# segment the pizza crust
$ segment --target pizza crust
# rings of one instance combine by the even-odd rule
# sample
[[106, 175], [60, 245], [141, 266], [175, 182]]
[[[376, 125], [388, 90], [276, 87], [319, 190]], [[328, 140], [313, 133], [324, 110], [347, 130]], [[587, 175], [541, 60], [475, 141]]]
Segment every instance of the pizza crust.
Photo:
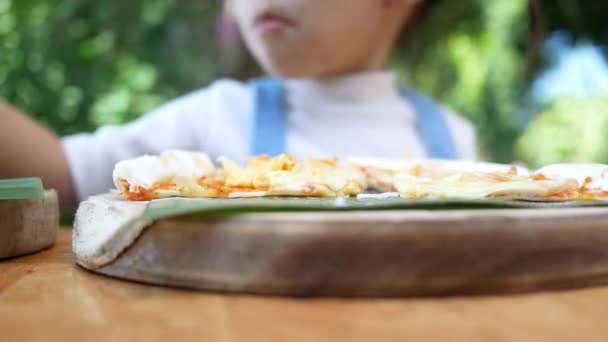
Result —
[[77, 262], [85, 268], [96, 268], [104, 265], [112, 261], [130, 245], [151, 222], [134, 220], [142, 215], [146, 208], [148, 202], [141, 202], [129, 201], [114, 193], [110, 193], [91, 197], [80, 204], [75, 218], [72, 243]]

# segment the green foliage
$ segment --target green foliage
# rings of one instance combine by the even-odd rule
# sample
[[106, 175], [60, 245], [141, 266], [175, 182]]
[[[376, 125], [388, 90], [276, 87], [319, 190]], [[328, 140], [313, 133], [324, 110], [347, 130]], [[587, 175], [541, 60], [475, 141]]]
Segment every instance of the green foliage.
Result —
[[195, 0], [96, 1], [64, 0], [0, 0], [0, 95], [34, 117], [62, 134], [93, 130], [100, 125], [126, 122], [178, 95], [204, 85], [215, 77], [218, 61], [214, 54], [214, 22], [219, 9], [216, 2]]
[[603, 44], [608, 43], [608, 36], [606, 20], [606, 13], [608, 13], [608, 1], [586, 1], [560, 0], [553, 0], [551, 1], [542, 1], [543, 11], [542, 15], [547, 31], [552, 31], [560, 29], [566, 29], [572, 33], [575, 38], [587, 38]]
[[527, 29], [526, 0], [494, 1], [473, 0], [469, 1], [442, 1], [435, 6], [424, 24], [417, 27], [403, 37], [400, 48], [394, 56], [394, 63], [402, 73], [404, 81], [424, 91], [470, 119], [476, 127], [482, 158], [509, 161], [513, 158], [512, 148], [521, 129], [518, 116], [519, 101], [525, 89], [523, 71], [524, 53], [521, 42], [525, 39]]
[[[606, 107], [601, 97], [577, 101], [566, 99], [557, 103], [540, 116], [528, 130], [520, 112], [522, 99], [531, 77], [525, 73], [532, 46], [528, 46], [528, 0], [493, 1], [470, 0], [466, 1], [437, 1], [425, 21], [406, 34], [394, 56], [394, 63], [401, 72], [404, 82], [421, 89], [470, 119], [477, 129], [481, 158], [506, 162], [521, 158], [535, 165], [567, 160], [608, 162], [608, 156], [600, 146], [601, 136], [592, 133], [586, 134], [584, 143], [573, 144], [576, 139], [567, 139], [557, 142], [549, 137], [558, 129], [561, 137], [575, 137], [581, 134], [580, 125], [573, 125], [569, 128], [564, 122], [578, 122], [580, 116], [595, 124], [593, 131], [598, 133], [606, 115], [598, 109]], [[542, 1], [541, 17], [546, 32], [558, 29], [570, 30], [575, 37], [591, 39], [602, 44], [608, 42], [608, 31], [603, 14], [608, 10], [608, 2], [573, 3], [569, 0], [559, 0], [551, 2]], [[521, 134], [525, 134], [515, 155], [515, 146]], [[529, 151], [522, 147], [528, 144], [535, 145]], [[583, 105], [579, 110], [574, 103]], [[537, 68], [542, 67], [542, 63], [536, 63]]]
[[602, 94], [587, 98], [562, 98], [555, 101], [537, 116], [525, 133], [517, 143], [517, 154], [534, 168], [549, 164], [568, 161], [573, 162], [584, 162], [595, 161], [608, 162], [608, 146], [604, 145], [605, 135], [608, 130], [608, 94]]

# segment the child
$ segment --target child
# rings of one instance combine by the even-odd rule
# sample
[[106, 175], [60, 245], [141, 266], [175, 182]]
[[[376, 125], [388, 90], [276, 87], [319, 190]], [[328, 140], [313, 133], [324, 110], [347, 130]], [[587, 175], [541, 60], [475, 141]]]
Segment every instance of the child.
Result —
[[92, 134], [81, 134], [59, 139], [7, 105], [0, 103], [3, 124], [0, 128], [0, 177], [40, 175], [47, 186], [58, 189], [64, 208], [73, 208], [79, 200], [112, 188], [111, 172], [115, 162], [147, 153], [157, 153], [166, 149], [204, 150], [213, 158], [224, 155], [239, 161], [252, 154], [291, 152], [296, 158], [329, 156], [343, 158], [351, 156], [371, 156], [379, 158], [445, 158], [475, 159], [474, 133], [470, 124], [461, 118], [441, 108], [430, 100], [412, 91], [399, 91], [395, 73], [385, 70], [390, 51], [397, 37], [414, 15], [421, 0], [230, 0], [229, 4], [249, 48], [264, 69], [276, 78], [243, 83], [225, 79], [215, 81], [210, 86], [168, 103], [136, 121], [124, 126], [102, 128]]

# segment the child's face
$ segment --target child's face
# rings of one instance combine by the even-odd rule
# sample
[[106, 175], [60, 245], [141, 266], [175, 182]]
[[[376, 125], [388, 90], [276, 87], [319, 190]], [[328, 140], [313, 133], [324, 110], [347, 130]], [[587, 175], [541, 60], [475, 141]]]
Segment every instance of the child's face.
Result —
[[231, 0], [230, 5], [249, 48], [260, 63], [269, 73], [286, 78], [320, 77], [337, 75], [369, 69], [384, 67], [391, 45], [400, 28], [410, 6], [416, 0]]

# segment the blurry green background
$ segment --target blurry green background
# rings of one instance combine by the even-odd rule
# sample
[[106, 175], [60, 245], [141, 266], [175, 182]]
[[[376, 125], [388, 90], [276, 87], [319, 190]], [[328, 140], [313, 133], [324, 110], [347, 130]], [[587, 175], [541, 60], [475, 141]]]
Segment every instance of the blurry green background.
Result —
[[[165, 101], [206, 85], [215, 78], [227, 76], [243, 79], [256, 74], [258, 70], [245, 53], [230, 25], [218, 25], [221, 12], [220, 2], [208, 0], [153, 0], [139, 1], [107, 0], [98, 2], [78, 0], [0, 0], [0, 95], [62, 135], [93, 130], [100, 125], [124, 123], [141, 115]], [[532, 83], [551, 65], [542, 57], [542, 43], [549, 33], [561, 29], [569, 30], [575, 45], [583, 42], [602, 45], [608, 41], [607, 4], [601, 2], [562, 0], [544, 1], [538, 16], [532, 19], [529, 14], [532, 4], [526, 0], [444, 0], [437, 3], [416, 27], [404, 34], [394, 54], [393, 66], [399, 70], [403, 83], [421, 89], [467, 117], [477, 126], [480, 158], [505, 162], [521, 160], [533, 166], [560, 161], [596, 161], [608, 163], [608, 149], [602, 148], [604, 132], [608, 131], [608, 89], [574, 95], [564, 94], [544, 102], [535, 101], [530, 94]]]

